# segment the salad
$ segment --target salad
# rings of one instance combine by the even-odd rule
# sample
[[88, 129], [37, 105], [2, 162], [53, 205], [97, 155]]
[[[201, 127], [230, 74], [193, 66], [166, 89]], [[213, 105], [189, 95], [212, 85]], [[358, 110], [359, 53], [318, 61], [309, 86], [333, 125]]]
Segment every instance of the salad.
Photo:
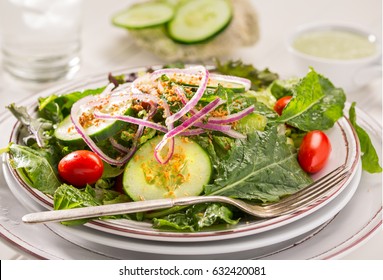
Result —
[[[317, 172], [325, 166], [331, 152], [331, 145], [325, 133], [342, 117], [346, 99], [344, 91], [336, 87], [326, 78], [311, 69], [305, 77], [283, 80], [267, 69], [260, 71], [239, 61], [230, 61], [226, 63], [219, 63], [211, 70], [201, 65], [186, 67], [182, 65], [172, 66], [126, 76], [109, 76], [109, 82], [103, 87], [39, 98], [36, 118], [24, 108], [12, 104], [8, 107], [22, 125], [23, 143], [11, 143], [1, 151], [10, 154], [10, 165], [17, 170], [27, 184], [53, 198], [55, 209], [66, 209], [116, 203], [174, 197], [219, 195], [233, 197], [258, 203], [273, 203], [303, 188], [312, 182], [310, 174]], [[147, 220], [152, 221], [153, 227], [166, 230], [197, 231], [216, 225], [234, 225], [247, 215], [233, 207], [219, 203], [206, 203], [185, 207], [175, 207], [158, 211], [102, 217], [98, 219], [128, 219], [140, 221]], [[376, 153], [363, 129], [356, 124], [355, 107], [354, 103], [350, 110], [350, 118], [361, 140], [363, 156], [362, 160], [363, 168], [370, 172], [381, 172]], [[68, 225], [87, 223], [88, 219], [62, 222]]]

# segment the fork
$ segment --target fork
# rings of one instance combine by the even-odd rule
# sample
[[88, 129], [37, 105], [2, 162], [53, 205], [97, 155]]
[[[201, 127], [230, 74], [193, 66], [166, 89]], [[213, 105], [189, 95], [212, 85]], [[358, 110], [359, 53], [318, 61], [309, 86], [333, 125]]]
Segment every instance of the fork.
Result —
[[27, 214], [21, 218], [24, 223], [37, 223], [58, 222], [89, 218], [100, 217], [110, 215], [126, 214], [133, 213], [170, 208], [174, 206], [186, 206], [200, 203], [213, 202], [219, 202], [232, 205], [245, 212], [253, 216], [260, 218], [271, 218], [293, 213], [298, 211], [307, 206], [316, 204], [326, 197], [327, 193], [348, 177], [351, 171], [345, 165], [341, 165], [316, 181], [297, 192], [280, 200], [279, 202], [260, 205], [245, 201], [228, 197], [220, 196], [196, 196], [142, 201], [105, 205], [59, 210], [38, 212]]

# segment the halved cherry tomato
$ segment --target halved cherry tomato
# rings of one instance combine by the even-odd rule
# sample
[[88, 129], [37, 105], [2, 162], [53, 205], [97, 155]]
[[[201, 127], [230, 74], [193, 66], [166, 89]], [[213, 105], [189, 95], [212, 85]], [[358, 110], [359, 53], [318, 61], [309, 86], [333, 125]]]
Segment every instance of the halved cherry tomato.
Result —
[[283, 110], [290, 101], [292, 98], [292, 96], [286, 96], [277, 100], [277, 101], [274, 106], [274, 110], [279, 114], [277, 115], [282, 115], [282, 112]]
[[93, 152], [86, 150], [79, 150], [71, 153], [62, 158], [58, 165], [58, 171], [61, 178], [66, 182], [76, 187], [82, 187], [88, 184], [92, 184], [101, 178], [104, 168], [103, 163], [99, 156]]
[[322, 169], [325, 165], [329, 157], [332, 150], [330, 140], [324, 132], [317, 130], [313, 130], [315, 131], [308, 132], [304, 137], [300, 146], [298, 154], [298, 159], [299, 163], [303, 170], [310, 173], [315, 173]]

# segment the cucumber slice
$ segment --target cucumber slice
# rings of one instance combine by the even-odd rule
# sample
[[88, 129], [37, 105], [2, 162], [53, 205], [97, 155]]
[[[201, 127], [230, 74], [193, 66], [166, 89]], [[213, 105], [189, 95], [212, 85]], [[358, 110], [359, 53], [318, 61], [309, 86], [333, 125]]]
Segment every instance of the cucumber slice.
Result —
[[[120, 131], [126, 126], [125, 122], [117, 120], [103, 120], [97, 119], [97, 121], [88, 122], [91, 124], [85, 128], [85, 132], [96, 142], [104, 140], [114, 135]], [[55, 130], [54, 134], [58, 141], [66, 145], [79, 145], [84, 143], [84, 142], [81, 136], [76, 130], [69, 115], [64, 120], [60, 122]], [[122, 106], [118, 106], [115, 107], [111, 106], [108, 108], [119, 108], [117, 110], [113, 109], [116, 114], [120, 114], [131, 115], [133, 111], [129, 102], [125, 104], [118, 104]], [[105, 108], [102, 110], [106, 111], [109, 109]]]
[[136, 4], [130, 7], [126, 10], [120, 12], [115, 15], [112, 19], [112, 23], [117, 26], [130, 29], [141, 29], [145, 28], [152, 27], [164, 24], [168, 22], [173, 18], [174, 12], [173, 7], [165, 3], [159, 2], [148, 2], [146, 3]]
[[204, 187], [210, 180], [212, 169], [210, 158], [200, 145], [188, 138], [182, 137], [176, 137], [174, 154], [168, 163], [163, 165], [157, 162], [154, 156], [154, 147], [161, 141], [162, 136], [154, 138], [142, 145], [126, 166], [123, 175], [123, 189], [134, 201], [191, 196], [198, 195], [202, 192]]
[[228, 0], [196, 0], [192, 1], [187, 1], [178, 7], [177, 11], [173, 19], [167, 25], [169, 35], [174, 41], [187, 44], [190, 44], [203, 42], [214, 37], [224, 30], [228, 26], [231, 21], [233, 13], [231, 5]]

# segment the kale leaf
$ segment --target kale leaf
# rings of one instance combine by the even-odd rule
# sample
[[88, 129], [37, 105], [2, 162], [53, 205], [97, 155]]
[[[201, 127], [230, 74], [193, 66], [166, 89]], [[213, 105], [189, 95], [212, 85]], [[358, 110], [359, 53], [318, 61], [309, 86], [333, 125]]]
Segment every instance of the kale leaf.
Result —
[[[273, 202], [277, 201], [282, 197], [291, 194], [308, 185], [312, 180], [300, 167], [297, 159], [296, 152], [293, 146], [287, 144], [286, 136], [278, 133], [278, 126], [273, 126], [264, 131], [258, 131], [248, 134], [247, 139], [237, 139], [225, 157], [213, 161], [216, 175], [213, 182], [205, 187], [205, 195], [220, 195], [249, 200], [254, 200], [262, 202]], [[214, 150], [214, 148], [209, 148], [207, 152]], [[212, 157], [217, 159], [217, 154]]]

